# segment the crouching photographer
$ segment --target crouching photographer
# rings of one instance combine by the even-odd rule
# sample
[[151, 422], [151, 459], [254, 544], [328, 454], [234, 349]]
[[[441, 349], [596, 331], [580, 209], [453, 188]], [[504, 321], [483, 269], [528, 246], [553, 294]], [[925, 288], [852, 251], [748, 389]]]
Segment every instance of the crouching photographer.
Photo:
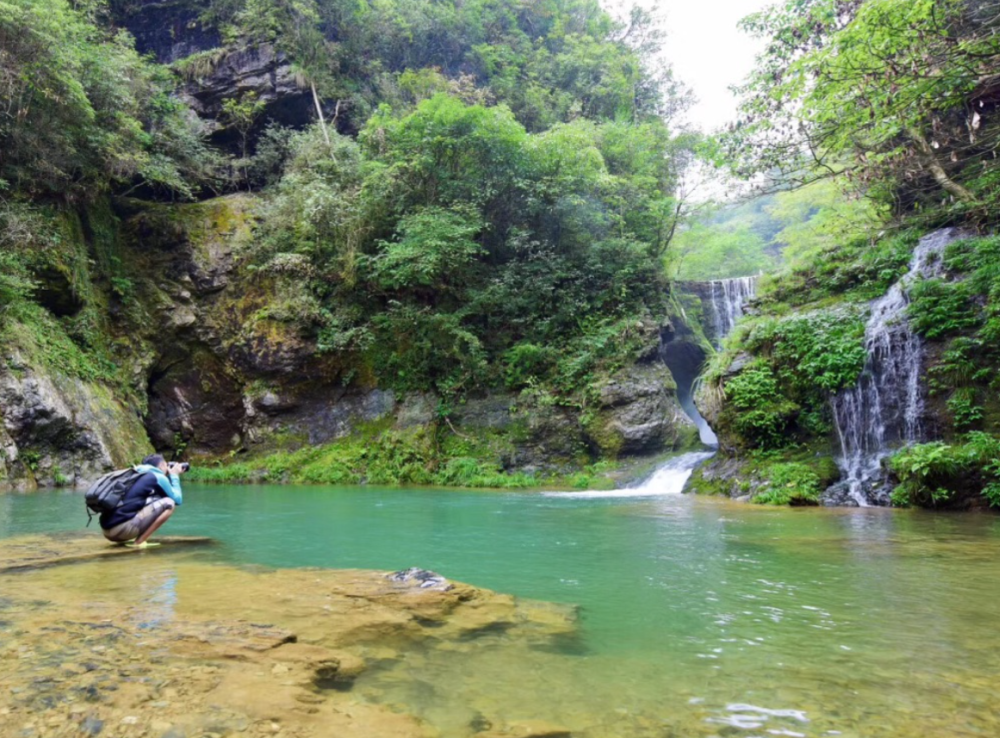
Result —
[[172, 515], [176, 506], [181, 505], [183, 499], [179, 476], [190, 469], [189, 463], [167, 462], [162, 455], [154, 454], [145, 457], [140, 465], [133, 467], [134, 479], [128, 479], [130, 483], [114, 509], [101, 513], [99, 520], [104, 536], [110, 541], [137, 548], [145, 548], [158, 545], [147, 541]]

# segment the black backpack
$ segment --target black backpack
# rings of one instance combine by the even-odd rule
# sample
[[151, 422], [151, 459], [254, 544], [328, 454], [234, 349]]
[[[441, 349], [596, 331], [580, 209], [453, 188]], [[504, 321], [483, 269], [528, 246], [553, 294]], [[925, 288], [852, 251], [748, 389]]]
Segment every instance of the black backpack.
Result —
[[114, 511], [121, 505], [125, 495], [142, 473], [131, 467], [126, 469], [113, 471], [102, 476], [92, 484], [85, 494], [85, 502], [88, 509], [88, 527], [94, 514], [101, 514]]

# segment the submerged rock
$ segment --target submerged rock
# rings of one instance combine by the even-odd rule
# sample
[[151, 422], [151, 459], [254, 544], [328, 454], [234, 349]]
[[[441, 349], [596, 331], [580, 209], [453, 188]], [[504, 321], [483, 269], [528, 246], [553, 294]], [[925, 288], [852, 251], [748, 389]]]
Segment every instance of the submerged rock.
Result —
[[570, 730], [562, 726], [544, 721], [536, 720], [530, 721], [518, 721], [509, 723], [499, 730], [492, 729], [475, 734], [474, 738], [573, 738]]
[[[6, 679], [0, 694], [0, 738], [22, 738], [21, 727], [31, 722], [45, 735], [64, 735], [48, 726], [58, 717], [70, 735], [222, 736], [239, 734], [349, 735], [361, 738], [430, 738], [436, 731], [397, 705], [371, 704], [372, 694], [355, 697], [370, 670], [400, 665], [417, 670], [432, 650], [459, 654], [496, 643], [541, 643], [575, 629], [575, 612], [562, 606], [520, 602], [515, 598], [451, 582], [427, 570], [405, 570], [396, 578], [384, 572], [308, 570], [255, 571], [204, 562], [183, 554], [183, 546], [166, 547], [153, 554], [117, 553], [99, 563], [77, 558], [75, 565], [39, 567], [29, 575], [0, 573], [6, 632], [17, 636], [0, 644], [0, 663]], [[121, 551], [92, 536], [82, 538], [36, 537], [0, 541], [0, 560], [73, 561], [72, 556], [92, 550]], [[414, 692], [434, 694], [435, 686], [415, 672], [406, 677]], [[563, 733], [516, 732], [505, 735], [550, 736]], [[480, 720], [476, 729], [490, 729], [491, 721]]]

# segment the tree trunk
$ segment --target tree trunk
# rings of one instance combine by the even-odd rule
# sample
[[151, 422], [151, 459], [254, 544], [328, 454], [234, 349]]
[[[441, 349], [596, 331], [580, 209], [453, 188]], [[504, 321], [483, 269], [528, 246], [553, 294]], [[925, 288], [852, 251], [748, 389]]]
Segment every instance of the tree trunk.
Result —
[[676, 206], [668, 231], [665, 236], [663, 232], [666, 222], [666, 217], [662, 218], [659, 225], [657, 236], [657, 241], [655, 251], [655, 255], [658, 259], [663, 256], [673, 239], [680, 221], [684, 204], [684, 199], [679, 199]]
[[909, 128], [908, 133], [915, 142], [922, 155], [923, 162], [938, 184], [945, 190], [963, 202], [970, 203], [976, 203], [977, 199], [973, 193], [949, 177], [934, 155], [934, 151], [923, 134], [917, 128]]
[[323, 114], [317, 92], [316, 88], [314, 83], [310, 81], [310, 85], [315, 106], [323, 134], [325, 142], [329, 148], [331, 143], [325, 120]]

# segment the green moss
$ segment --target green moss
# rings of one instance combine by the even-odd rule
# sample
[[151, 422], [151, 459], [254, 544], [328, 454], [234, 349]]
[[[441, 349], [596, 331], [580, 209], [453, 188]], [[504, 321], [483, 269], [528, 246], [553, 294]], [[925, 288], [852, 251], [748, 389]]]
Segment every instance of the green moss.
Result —
[[687, 487], [688, 491], [695, 494], [714, 496], [733, 496], [733, 486], [729, 480], [716, 476], [710, 477], [706, 476], [705, 468], [702, 467], [695, 470], [689, 480]]
[[583, 423], [584, 429], [588, 437], [597, 447], [602, 458], [617, 459], [624, 444], [624, 439], [621, 432], [615, 426], [609, 413], [596, 413], [589, 415], [584, 414]]
[[819, 505], [823, 491], [839, 479], [840, 473], [834, 458], [817, 442], [814, 446], [804, 446], [788, 449], [750, 452], [739, 459], [736, 473], [721, 473], [710, 465], [695, 470], [688, 487], [690, 491], [700, 494], [748, 497], [753, 503], [775, 505]]
[[88, 352], [71, 339], [64, 325], [43, 308], [32, 303], [24, 303], [9, 311], [0, 330], [0, 341], [5, 347], [19, 349], [22, 358], [30, 365], [55, 370], [64, 375], [90, 381], [104, 381], [114, 384], [120, 379], [118, 367], [105, 355], [95, 352]]
[[390, 418], [359, 426], [355, 435], [321, 446], [312, 446], [292, 451], [274, 451], [245, 460], [220, 460], [211, 465], [193, 467], [190, 478], [200, 482], [245, 483], [251, 482], [332, 484], [425, 485], [473, 488], [530, 488], [535, 487], [610, 488], [615, 485], [611, 475], [619, 467], [610, 461], [581, 465], [568, 474], [539, 475], [506, 471], [503, 460], [512, 457], [515, 447], [508, 434], [493, 430], [458, 434], [434, 425], [398, 430], [392, 430]]

